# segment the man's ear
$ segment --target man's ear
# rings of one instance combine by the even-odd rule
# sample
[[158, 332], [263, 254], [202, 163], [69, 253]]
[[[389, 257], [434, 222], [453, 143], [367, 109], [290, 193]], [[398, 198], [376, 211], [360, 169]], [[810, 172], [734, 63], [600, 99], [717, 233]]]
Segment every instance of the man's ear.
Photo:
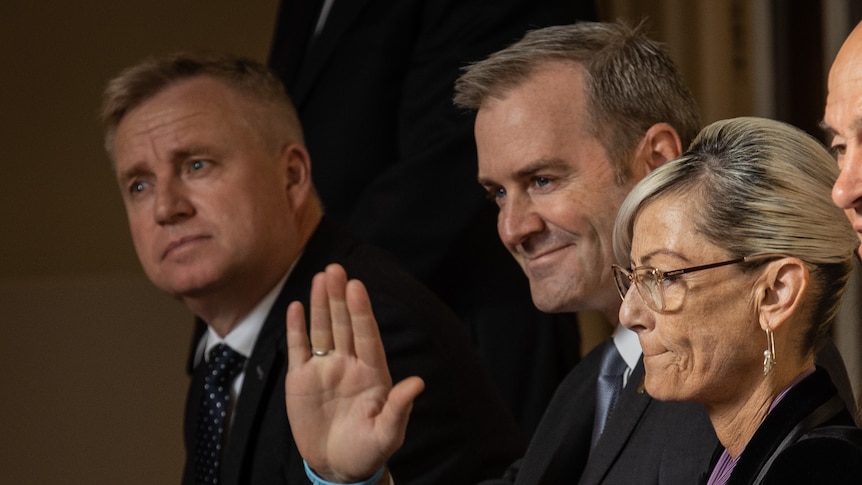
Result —
[[669, 123], [661, 122], [653, 125], [646, 131], [635, 152], [633, 174], [644, 176], [663, 164], [678, 157], [682, 154], [682, 146], [680, 138], [675, 129]]
[[280, 156], [280, 162], [285, 175], [285, 189], [289, 195], [296, 203], [306, 198], [312, 184], [311, 179], [311, 173], [310, 156], [306, 148], [301, 145], [291, 143], [285, 145], [282, 149]]
[[284, 146], [281, 150], [281, 160], [283, 169], [286, 176], [287, 188], [289, 190], [304, 186], [311, 184], [311, 157], [306, 149], [301, 145], [291, 143]]
[[758, 284], [759, 312], [760, 327], [765, 331], [767, 327], [773, 331], [777, 329], [797, 311], [802, 301], [809, 283], [810, 275], [806, 264], [797, 258], [787, 257], [769, 263], [763, 276]]

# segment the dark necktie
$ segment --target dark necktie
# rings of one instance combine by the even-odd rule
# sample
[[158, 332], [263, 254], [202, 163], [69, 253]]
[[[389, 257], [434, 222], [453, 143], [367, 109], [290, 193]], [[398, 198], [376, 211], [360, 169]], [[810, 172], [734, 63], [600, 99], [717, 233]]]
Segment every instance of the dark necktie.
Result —
[[198, 416], [198, 425], [195, 444], [195, 479], [197, 484], [219, 484], [219, 470], [225, 433], [228, 422], [228, 407], [230, 396], [231, 385], [235, 377], [241, 372], [245, 358], [226, 345], [218, 344], [211, 351], [204, 383], [204, 389]]
[[619, 394], [623, 387], [623, 378], [627, 365], [612, 341], [607, 341], [605, 345], [600, 372], [597, 382], [596, 403], [596, 410], [593, 429], [592, 444], [595, 445], [604, 428], [608, 418], [616, 403]]

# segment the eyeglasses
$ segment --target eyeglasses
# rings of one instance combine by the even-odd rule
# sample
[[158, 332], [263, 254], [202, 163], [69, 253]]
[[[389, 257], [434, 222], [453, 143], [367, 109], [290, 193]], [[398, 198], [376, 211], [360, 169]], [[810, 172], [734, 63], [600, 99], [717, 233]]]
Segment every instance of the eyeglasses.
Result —
[[615, 281], [620, 297], [624, 300], [626, 295], [633, 284], [637, 287], [639, 294], [648, 307], [658, 312], [676, 311], [681, 307], [685, 293], [684, 288], [679, 285], [670, 285], [680, 276], [684, 274], [765, 258], [785, 257], [781, 254], [770, 253], [756, 255], [720, 262], [669, 271], [662, 271], [653, 267], [645, 266], [627, 269], [615, 264], [612, 265]]

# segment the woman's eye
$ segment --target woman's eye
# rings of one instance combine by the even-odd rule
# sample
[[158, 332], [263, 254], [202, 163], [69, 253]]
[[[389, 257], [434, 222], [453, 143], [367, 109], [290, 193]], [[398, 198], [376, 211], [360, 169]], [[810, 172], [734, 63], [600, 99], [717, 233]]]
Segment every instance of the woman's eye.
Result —
[[678, 274], [674, 274], [676, 275], [664, 275], [661, 280], [663, 285], [667, 286], [677, 282], [678, 281], [682, 278], [682, 275]]

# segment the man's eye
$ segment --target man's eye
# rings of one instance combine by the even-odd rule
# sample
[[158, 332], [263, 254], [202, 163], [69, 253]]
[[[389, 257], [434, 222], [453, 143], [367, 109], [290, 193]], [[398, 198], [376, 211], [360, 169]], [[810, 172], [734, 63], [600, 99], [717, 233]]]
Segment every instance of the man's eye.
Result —
[[493, 202], [498, 200], [504, 198], [506, 194], [505, 189], [500, 188], [487, 187], [485, 192], [487, 199]]
[[131, 184], [130, 183], [129, 191], [130, 193], [135, 194], [143, 192], [146, 188], [147, 184], [144, 182], [135, 182]]
[[845, 154], [846, 150], [846, 146], [842, 144], [836, 144], [838, 145], [833, 145], [829, 147], [829, 150], [833, 156], [837, 158], [837, 157]]
[[206, 166], [207, 162], [203, 160], [193, 160], [190, 164], [190, 170], [193, 171], [197, 171], [202, 169]]
[[535, 185], [538, 187], [544, 187], [550, 184], [551, 182], [550, 178], [544, 177], [536, 177], [534, 180]]

